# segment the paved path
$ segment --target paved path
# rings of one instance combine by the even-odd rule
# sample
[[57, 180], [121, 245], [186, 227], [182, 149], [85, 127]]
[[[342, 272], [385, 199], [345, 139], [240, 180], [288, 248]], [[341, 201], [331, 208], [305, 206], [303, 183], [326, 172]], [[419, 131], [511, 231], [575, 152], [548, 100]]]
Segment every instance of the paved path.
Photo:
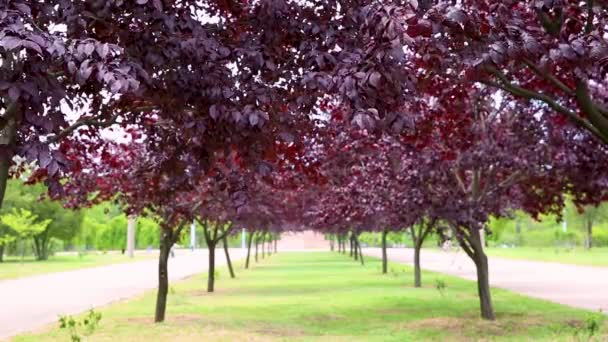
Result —
[[[156, 288], [158, 282], [157, 273], [158, 259], [104, 266], [35, 276], [11, 280], [0, 281], [0, 341], [14, 335], [39, 328], [47, 324], [57, 322], [59, 315], [80, 313], [89, 309], [138, 295], [147, 290]], [[169, 276], [171, 281], [181, 279], [205, 271], [207, 267], [207, 250], [178, 250], [169, 261]], [[225, 263], [223, 249], [216, 249], [216, 259], [218, 266]], [[237, 260], [245, 254], [239, 249], [231, 250], [231, 259]]]
[[[510, 290], [530, 296], [540, 298], [570, 306], [595, 310], [601, 309], [608, 313], [608, 267], [597, 267], [573, 265], [545, 262], [506, 259], [490, 257], [489, 261], [490, 277], [490, 282], [492, 286]], [[421, 256], [421, 267], [425, 269], [457, 276], [476, 281], [476, 273], [474, 264], [464, 252], [438, 252], [423, 250]], [[398, 249], [388, 249], [388, 255], [389, 261], [413, 264], [413, 249]], [[364, 254], [381, 257], [381, 250], [376, 248], [369, 248], [364, 250]]]

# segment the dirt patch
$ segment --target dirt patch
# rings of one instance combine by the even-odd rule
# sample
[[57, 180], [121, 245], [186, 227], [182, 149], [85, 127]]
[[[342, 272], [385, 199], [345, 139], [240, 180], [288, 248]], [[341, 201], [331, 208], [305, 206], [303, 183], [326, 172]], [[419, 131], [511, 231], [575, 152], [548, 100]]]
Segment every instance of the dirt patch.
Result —
[[252, 330], [255, 334], [258, 334], [263, 336], [274, 337], [279, 337], [283, 338], [288, 337], [301, 337], [306, 335], [302, 329], [296, 328], [277, 327], [275, 326], [267, 325], [265, 326], [261, 326], [256, 328]]
[[[170, 317], [166, 317], [166, 321], [171, 323], [173, 325], [177, 325], [188, 324], [198, 322], [203, 322], [202, 317], [197, 315], [187, 315], [184, 314], [180, 315], [171, 315]], [[131, 324], [139, 324], [143, 325], [154, 324], [154, 318], [150, 316], [144, 317], [131, 317], [126, 319], [127, 322]]]
[[318, 315], [308, 316], [307, 319], [312, 321], [319, 322], [336, 321], [345, 319], [346, 317], [341, 315], [333, 314], [321, 314], [323, 315]]
[[455, 317], [437, 317], [419, 320], [406, 324], [406, 329], [418, 329], [441, 330], [459, 336], [463, 334], [469, 334], [474, 336], [481, 335], [498, 336], [511, 335], [514, 333], [524, 333], [532, 327], [545, 325], [548, 323], [542, 317], [533, 315], [522, 317], [524, 315], [514, 314], [502, 315], [494, 321], [486, 321], [478, 318], [466, 317], [459, 318]]

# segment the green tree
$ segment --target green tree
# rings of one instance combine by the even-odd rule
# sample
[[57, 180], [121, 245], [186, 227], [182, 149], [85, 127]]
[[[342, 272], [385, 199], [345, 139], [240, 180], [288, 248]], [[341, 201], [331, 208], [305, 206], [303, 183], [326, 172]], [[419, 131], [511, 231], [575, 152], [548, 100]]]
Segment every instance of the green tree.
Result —
[[76, 211], [65, 209], [60, 202], [44, 200], [36, 203], [33, 207], [32, 211], [42, 218], [51, 218], [52, 222], [41, 232], [33, 236], [35, 253], [38, 260], [47, 260], [49, 255], [49, 246], [52, 238], [61, 240], [65, 243], [69, 242], [80, 232], [82, 225], [83, 215], [80, 211]]
[[[13, 209], [21, 209], [26, 210], [42, 222], [49, 220], [49, 224], [46, 225], [44, 229], [29, 237], [33, 239], [34, 245], [34, 251], [38, 260], [47, 260], [50, 253], [49, 246], [52, 238], [68, 242], [76, 236], [80, 230], [83, 216], [79, 211], [73, 211], [64, 208], [60, 202], [51, 200], [45, 197], [46, 190], [44, 186], [40, 184], [34, 185], [25, 185], [20, 179], [16, 179], [9, 182], [7, 192], [5, 198], [5, 204], [0, 215], [11, 213]], [[6, 236], [10, 236], [15, 230], [4, 225], [0, 227], [0, 238], [2, 241], [11, 240]]]
[[579, 208], [575, 206], [572, 202], [569, 202], [565, 211], [565, 218], [568, 224], [577, 227], [581, 227], [585, 234], [585, 238], [584, 243], [585, 247], [589, 249], [593, 247], [593, 227], [608, 220], [608, 206], [605, 202], [598, 206], [587, 206]]
[[[30, 193], [24, 191], [22, 182], [19, 180], [10, 180], [7, 185], [7, 189], [5, 195], [4, 205], [0, 210], [0, 215], [11, 214], [14, 209], [23, 208], [27, 208], [29, 203], [35, 201], [35, 197]], [[6, 246], [15, 241], [19, 236], [17, 232], [10, 227], [4, 224], [0, 220], [0, 262], [2, 262]]]
[[[25, 241], [41, 233], [52, 223], [51, 219], [38, 220], [38, 216], [26, 209], [16, 209], [14, 207], [10, 213], [6, 213], [0, 216], [0, 222], [14, 231], [21, 240]], [[22, 251], [22, 256], [24, 253], [24, 248]]]

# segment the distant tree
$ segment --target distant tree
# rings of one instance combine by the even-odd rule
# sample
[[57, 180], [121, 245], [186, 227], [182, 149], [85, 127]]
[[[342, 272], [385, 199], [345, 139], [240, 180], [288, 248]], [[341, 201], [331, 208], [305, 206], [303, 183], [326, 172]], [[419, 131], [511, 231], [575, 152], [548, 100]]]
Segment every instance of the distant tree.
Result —
[[[52, 223], [52, 219], [39, 220], [38, 216], [26, 209], [20, 208], [22, 209], [13, 209], [10, 213], [4, 214], [0, 216], [0, 222], [14, 231], [21, 240], [26, 241], [34, 237], [44, 231]], [[22, 256], [26, 250], [22, 248]]]
[[608, 206], [604, 203], [597, 205], [576, 206], [570, 203], [566, 208], [566, 219], [568, 223], [580, 227], [582, 227], [585, 233], [585, 239], [584, 243], [586, 248], [589, 249], [593, 247], [593, 227], [602, 221], [605, 221], [608, 217]]

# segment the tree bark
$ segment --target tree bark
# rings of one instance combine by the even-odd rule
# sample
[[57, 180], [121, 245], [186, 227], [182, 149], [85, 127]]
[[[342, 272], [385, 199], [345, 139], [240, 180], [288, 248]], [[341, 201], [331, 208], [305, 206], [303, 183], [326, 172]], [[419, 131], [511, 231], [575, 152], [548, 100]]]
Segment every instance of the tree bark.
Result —
[[593, 220], [589, 219], [587, 221], [587, 248], [590, 249], [591, 249], [593, 245], [592, 230]]
[[252, 244], [255, 233], [253, 232], [252, 231], [249, 235], [248, 246], [247, 251], [247, 255], [245, 265], [245, 269], [248, 269], [249, 267], [250, 257]]
[[364, 257], [363, 255], [361, 246], [357, 235], [355, 238], [356, 247], [358, 250], [359, 258], [362, 266], [363, 264], [364, 266]]
[[418, 288], [421, 287], [421, 274], [420, 253], [422, 244], [416, 242], [414, 246], [414, 269], [415, 267], [414, 273], [415, 277], [414, 282], [414, 286]]
[[255, 262], [258, 262], [258, 252], [259, 240], [259, 236], [256, 236], [255, 243]]
[[481, 314], [482, 318], [488, 320], [494, 320], [495, 316], [491, 299], [491, 295], [489, 283], [489, 274], [488, 261], [487, 257], [482, 250], [478, 255], [476, 251], [476, 258], [475, 262], [477, 270], [478, 286], [478, 292], [480, 300], [480, 304]]
[[277, 246], [278, 238], [279, 237], [275, 238], [274, 243], [274, 252], [277, 253]]
[[208, 266], [208, 273], [207, 292], [214, 292], [215, 270], [215, 242], [210, 242], [212, 243], [208, 243], [208, 251], [209, 255]]
[[4, 247], [4, 245], [0, 245], [0, 263], [4, 262], [3, 261]]
[[359, 253], [358, 242], [354, 236], [353, 235], [354, 252], [354, 259], [356, 262], [359, 258]]
[[229, 253], [228, 245], [227, 236], [224, 236], [223, 241], [223, 246], [225, 254], [226, 260], [229, 270], [231, 278], [235, 278], [235, 275], [231, 261]]
[[168, 260], [171, 247], [173, 243], [172, 236], [169, 232], [163, 231], [161, 238], [160, 252], [159, 256], [158, 277], [159, 282], [158, 285], [157, 297], [155, 315], [155, 323], [163, 322], [165, 319], [166, 306], [168, 290]]
[[331, 251], [333, 252], [335, 249], [334, 243], [335, 243], [334, 239], [334, 235], [333, 234], [329, 234], [330, 250]]
[[264, 259], [265, 257], [265, 247], [266, 233], [263, 233], [261, 237], [261, 258]]
[[387, 240], [387, 235], [388, 231], [383, 229], [382, 234], [382, 273], [385, 274], [387, 273]]
[[[9, 119], [4, 129], [0, 130], [0, 209], [2, 209], [3, 202], [7, 186], [9, 170], [14, 154], [14, 144], [16, 132], [16, 127], [17, 123], [13, 120]], [[5, 109], [5, 117], [9, 116], [9, 111], [14, 112], [16, 110], [14, 104]]]
[[489, 273], [488, 260], [484, 250], [480, 234], [476, 231], [472, 231], [468, 238], [472, 252], [473, 260], [476, 266], [478, 291], [480, 302], [481, 315], [483, 319], [490, 320], [494, 320], [495, 318], [491, 296], [489, 281]]
[[34, 241], [36, 258], [39, 262], [40, 261], [48, 260], [48, 244], [49, 246], [48, 232], [45, 230], [44, 232], [38, 235], [33, 237]]
[[352, 233], [349, 238], [349, 255], [350, 257], [354, 257], [353, 246], [354, 248], [354, 243]]

